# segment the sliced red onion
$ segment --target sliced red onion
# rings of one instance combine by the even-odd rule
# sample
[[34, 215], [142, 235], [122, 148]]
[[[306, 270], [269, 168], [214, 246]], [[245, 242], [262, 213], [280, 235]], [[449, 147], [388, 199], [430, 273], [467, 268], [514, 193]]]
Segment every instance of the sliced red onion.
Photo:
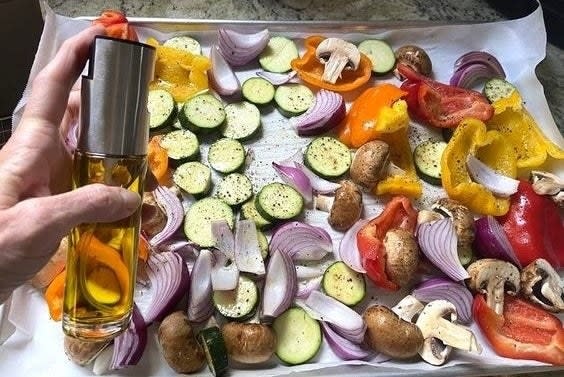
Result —
[[111, 371], [124, 368], [128, 366], [135, 365], [140, 361], [147, 343], [147, 327], [141, 314], [136, 305], [134, 305], [131, 320], [128, 328], [114, 339], [114, 343], [113, 354], [110, 366]]
[[258, 56], [267, 45], [270, 37], [268, 28], [253, 34], [244, 34], [228, 29], [220, 28], [218, 31], [218, 44], [219, 50], [227, 62], [234, 66], [241, 66], [250, 62]]
[[373, 352], [362, 347], [355, 343], [354, 343], [343, 337], [333, 330], [330, 325], [321, 321], [321, 325], [324, 336], [336, 356], [344, 360], [361, 360], [373, 355]]
[[362, 264], [362, 260], [357, 246], [356, 237], [358, 232], [363, 226], [369, 222], [369, 220], [358, 220], [352, 227], [347, 230], [342, 239], [339, 246], [339, 255], [342, 261], [349, 267], [357, 272], [362, 273], [367, 273]]
[[436, 300], [446, 300], [455, 305], [457, 311], [458, 319], [462, 322], [467, 324], [471, 322], [472, 318], [472, 303], [473, 297], [471, 292], [463, 285], [444, 278], [436, 277], [424, 281], [413, 290], [412, 295], [420, 301], [427, 303]]
[[215, 291], [232, 290], [236, 288], [239, 280], [239, 270], [234, 260], [234, 256], [235, 242], [233, 234], [229, 226], [226, 221], [216, 221], [211, 224], [212, 229], [212, 233], [216, 241], [216, 251], [214, 252], [215, 262], [212, 268], [211, 277], [212, 289]]
[[317, 312], [322, 321], [327, 322], [332, 324], [335, 331], [352, 342], [359, 344], [363, 341], [366, 326], [361, 316], [355, 311], [337, 300], [318, 291], [312, 291], [305, 303], [312, 311]]
[[468, 65], [475, 64], [482, 64], [488, 66], [493, 71], [497, 73], [499, 77], [505, 78], [506, 76], [503, 68], [497, 58], [491, 54], [487, 52], [483, 51], [471, 51], [464, 54], [457, 59], [454, 64], [454, 69], [458, 70]]
[[320, 276], [319, 277], [313, 278], [305, 282], [302, 282], [298, 283], [298, 287], [297, 291], [296, 296], [299, 299], [307, 299], [311, 293], [319, 288], [323, 278], [324, 277]]
[[516, 192], [517, 192], [519, 181], [498, 173], [494, 170], [472, 155], [469, 155], [466, 162], [467, 168], [470, 175], [475, 182], [480, 184], [497, 196], [508, 197]]
[[498, 259], [512, 263], [521, 269], [523, 267], [516, 256], [504, 230], [495, 217], [491, 216], [484, 216], [474, 222], [475, 226], [475, 235], [473, 247], [482, 257]]
[[299, 162], [295, 161], [294, 164], [296, 167], [303, 171], [305, 175], [309, 178], [312, 188], [317, 192], [323, 194], [330, 194], [335, 192], [340, 186], [338, 183], [332, 182], [324, 179], [318, 176], [309, 169], [306, 166]]
[[283, 181], [296, 189], [303, 197], [306, 203], [311, 203], [313, 195], [312, 192], [312, 187], [309, 179], [302, 170], [296, 167], [292, 166], [284, 166], [273, 162], [272, 164], [275, 170], [278, 175]]
[[233, 260], [234, 258], [235, 243], [235, 239], [231, 230], [228, 224], [225, 220], [220, 221], [216, 221], [212, 222], [211, 226], [212, 234], [215, 239], [216, 248], [222, 252], [227, 258]]
[[221, 53], [216, 45], [212, 45], [210, 51], [210, 58], [212, 67], [211, 70], [210, 75], [212, 86], [216, 92], [224, 96], [231, 96], [239, 93], [241, 88], [240, 82], [230, 66]]
[[235, 237], [235, 259], [237, 266], [240, 271], [252, 273], [256, 275], [261, 276], [265, 274], [265, 270], [264, 263], [258, 241], [258, 237], [255, 222], [252, 220], [242, 220], [237, 222]]
[[495, 71], [489, 66], [481, 63], [473, 63], [471, 64], [465, 65], [455, 71], [450, 79], [449, 84], [453, 86], [464, 88], [470, 88], [480, 80], [485, 80], [496, 77], [506, 77], [501, 75]]
[[299, 280], [316, 278], [321, 276], [325, 273], [325, 268], [322, 266], [310, 266], [296, 265], [296, 269], [297, 277]]
[[461, 264], [458, 257], [457, 246], [457, 238], [455, 229], [451, 218], [445, 218], [440, 220], [420, 224], [417, 231], [417, 236], [419, 245], [422, 251], [433, 264], [453, 280], [460, 281], [469, 277], [468, 273]]
[[192, 322], [205, 322], [213, 313], [211, 274], [212, 269], [213, 259], [211, 251], [207, 249], [202, 249], [194, 265], [191, 276], [191, 282], [188, 300], [188, 308], [187, 312], [189, 320]]
[[297, 71], [291, 71], [288, 73], [277, 73], [265, 71], [256, 72], [256, 75], [265, 79], [275, 86], [282, 85], [290, 81], [297, 75]]
[[267, 268], [262, 301], [261, 317], [265, 320], [269, 321], [277, 317], [283, 312], [288, 309], [294, 300], [297, 289], [297, 279], [294, 264], [290, 256], [275, 248], [271, 254]]
[[136, 288], [134, 300], [147, 325], [160, 320], [170, 313], [186, 293], [189, 285], [189, 274], [188, 269], [182, 257], [176, 253], [172, 252], [164, 252], [160, 253], [152, 253], [149, 258], [146, 265], [145, 271], [150, 284]]
[[346, 114], [346, 108], [343, 96], [335, 92], [323, 89], [316, 93], [314, 105], [308, 109], [305, 113], [295, 118], [291, 122], [296, 128], [298, 135], [303, 136], [312, 136], [324, 133], [336, 127], [344, 118]]
[[301, 222], [297, 221], [293, 221], [283, 225], [276, 230], [271, 239], [269, 246], [270, 250], [278, 250], [294, 259], [303, 260], [320, 260], [328, 253], [333, 252], [333, 245], [330, 235], [324, 229]]
[[162, 230], [151, 238], [149, 242], [151, 246], [155, 247], [172, 236], [181, 226], [184, 216], [184, 211], [181, 200], [167, 187], [163, 186], [159, 186], [153, 193], [157, 202], [165, 211], [167, 218], [166, 224]]
[[170, 239], [161, 242], [157, 245], [155, 249], [159, 252], [175, 252], [182, 256], [183, 258], [187, 259], [191, 259], [196, 258], [199, 253], [199, 246], [192, 242], [185, 239], [170, 238]]

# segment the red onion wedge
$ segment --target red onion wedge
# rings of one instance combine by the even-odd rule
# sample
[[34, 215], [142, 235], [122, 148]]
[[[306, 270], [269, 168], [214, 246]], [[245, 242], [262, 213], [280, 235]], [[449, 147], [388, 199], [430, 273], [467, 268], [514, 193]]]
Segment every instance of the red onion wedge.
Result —
[[311, 203], [313, 195], [312, 192], [312, 187], [309, 179], [302, 170], [296, 167], [292, 166], [284, 166], [274, 162], [272, 164], [275, 170], [278, 175], [283, 181], [296, 189], [303, 197], [306, 203]]
[[199, 253], [199, 246], [196, 244], [183, 238], [184, 239], [180, 239], [176, 238], [171, 238], [165, 241], [160, 242], [156, 249], [159, 252], [175, 252], [179, 254], [186, 259], [191, 259], [196, 258]]
[[454, 73], [450, 80], [450, 85], [466, 88], [469, 88], [479, 80], [492, 78], [494, 77], [505, 78], [506, 76], [503, 68], [495, 56], [483, 51], [471, 51], [458, 58], [454, 64]]
[[213, 259], [211, 251], [206, 249], [202, 249], [194, 265], [191, 276], [191, 282], [188, 300], [188, 308], [187, 313], [190, 321], [199, 323], [207, 320], [213, 313], [212, 291], [211, 274]]
[[152, 322], [160, 320], [170, 313], [186, 293], [189, 285], [189, 274], [187, 266], [183, 259], [179, 254], [172, 252], [164, 252], [160, 253], [152, 253], [147, 261], [146, 272], [149, 282], [148, 286], [137, 287], [135, 291], [135, 301], [141, 314], [144, 319], [148, 327]]
[[335, 192], [340, 186], [338, 183], [332, 182], [324, 179], [318, 176], [309, 169], [306, 166], [299, 162], [295, 161], [294, 164], [296, 167], [303, 171], [305, 175], [309, 178], [311, 186], [312, 186], [313, 190], [319, 193], [324, 194], [330, 194]]
[[252, 273], [256, 275], [261, 276], [265, 274], [265, 270], [264, 263], [258, 241], [256, 226], [253, 220], [242, 220], [237, 222], [235, 236], [235, 259], [238, 269], [243, 272]]
[[324, 336], [335, 355], [344, 360], [363, 360], [374, 354], [373, 352], [362, 347], [355, 343], [354, 343], [343, 337], [333, 330], [329, 324], [325, 322], [321, 322], [321, 325]]
[[181, 226], [184, 216], [184, 211], [181, 200], [167, 187], [163, 186], [158, 186], [154, 192], [155, 200], [165, 211], [167, 219], [166, 224], [162, 230], [151, 238], [149, 242], [152, 247], [156, 247], [162, 242], [168, 240]]
[[314, 266], [310, 266], [296, 265], [296, 269], [297, 277], [300, 280], [305, 280], [320, 277], [324, 274], [326, 267], [321, 265]]
[[277, 73], [265, 71], [260, 71], [255, 74], [258, 76], [265, 79], [275, 86], [282, 85], [290, 81], [297, 75], [297, 71], [291, 71], [288, 73]]
[[214, 221], [211, 225], [213, 235], [216, 241], [216, 249], [214, 253], [215, 261], [211, 273], [211, 279], [212, 287], [214, 291], [232, 290], [236, 288], [239, 280], [239, 270], [234, 260], [234, 256], [235, 242], [234, 237], [230, 228], [226, 221]]
[[523, 267], [516, 256], [504, 230], [495, 217], [491, 216], [484, 216], [474, 222], [475, 226], [475, 237], [473, 247], [481, 256], [488, 258], [500, 259], [501, 260], [512, 263], [521, 269]]
[[312, 311], [317, 313], [319, 318], [325, 322], [331, 323], [334, 330], [342, 336], [354, 343], [359, 344], [363, 342], [366, 326], [361, 316], [355, 311], [337, 300], [318, 291], [312, 291], [305, 303]]
[[244, 34], [228, 29], [220, 28], [218, 31], [218, 44], [219, 50], [227, 62], [233, 66], [242, 66], [250, 62], [258, 56], [266, 46], [268, 43], [270, 36], [268, 29], [265, 29], [253, 34]]
[[332, 91], [321, 89], [316, 95], [314, 105], [303, 114], [291, 120], [299, 136], [312, 136], [324, 133], [336, 127], [344, 118], [346, 114], [346, 108], [344, 99], [342, 95]]
[[436, 300], [446, 300], [455, 305], [457, 311], [458, 319], [463, 323], [467, 324], [471, 322], [472, 318], [472, 303], [473, 297], [471, 292], [463, 285], [444, 278], [436, 277], [424, 281], [413, 290], [412, 295], [420, 301], [427, 303]]
[[124, 368], [128, 366], [135, 365], [140, 361], [147, 343], [147, 328], [142, 315], [136, 305], [134, 305], [131, 320], [128, 328], [122, 333], [114, 339], [114, 343], [113, 354], [110, 366], [111, 371]]
[[491, 70], [496, 72], [505, 79], [505, 73], [503, 68], [497, 58], [491, 54], [487, 52], [483, 51], [471, 51], [464, 54], [457, 59], [454, 64], [454, 69], [457, 70], [467, 65], [472, 64], [483, 64], [489, 66]]
[[298, 283], [298, 286], [296, 294], [296, 298], [301, 299], [307, 299], [311, 293], [319, 288], [323, 278], [324, 277], [320, 276], [319, 277], [313, 278], [307, 281], [301, 282]]
[[469, 155], [466, 162], [467, 169], [470, 175], [475, 182], [480, 184], [497, 196], [508, 197], [517, 192], [519, 181], [498, 173], [494, 170], [472, 155]]
[[457, 237], [453, 223], [450, 218], [446, 218], [436, 221], [423, 223], [419, 225], [417, 232], [418, 243], [422, 251], [433, 264], [448, 276], [455, 281], [460, 281], [469, 277], [468, 273], [461, 264], [458, 257], [457, 246]]
[[211, 83], [215, 91], [221, 95], [226, 96], [232, 96], [239, 93], [241, 89], [241, 86], [239, 81], [232, 69], [223, 56], [216, 45], [211, 45], [210, 57], [212, 68], [210, 73]]
[[278, 250], [294, 259], [303, 260], [320, 260], [328, 253], [333, 252], [333, 245], [330, 235], [324, 229], [301, 222], [297, 221], [293, 221], [285, 224], [277, 228], [270, 241], [270, 250]]
[[342, 261], [349, 267], [357, 272], [362, 273], [367, 273], [362, 264], [362, 259], [357, 245], [356, 238], [358, 231], [370, 220], [359, 220], [345, 233], [340, 243], [339, 248], [339, 255]]
[[297, 289], [297, 279], [294, 264], [290, 256], [282, 252], [277, 249], [273, 249], [267, 268], [265, 282], [263, 292], [262, 307], [260, 315], [262, 319], [269, 321], [277, 317], [290, 307], [295, 297]]

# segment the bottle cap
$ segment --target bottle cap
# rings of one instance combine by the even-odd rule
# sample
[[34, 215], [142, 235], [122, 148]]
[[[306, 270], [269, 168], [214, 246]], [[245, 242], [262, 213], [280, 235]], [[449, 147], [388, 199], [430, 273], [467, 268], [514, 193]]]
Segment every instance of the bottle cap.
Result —
[[81, 120], [78, 149], [84, 152], [125, 156], [139, 156], [146, 155], [149, 135], [149, 117], [147, 106], [149, 83], [153, 78], [156, 52], [154, 47], [145, 44], [103, 36], [97, 36], [91, 46], [88, 75], [82, 77], [81, 98]]

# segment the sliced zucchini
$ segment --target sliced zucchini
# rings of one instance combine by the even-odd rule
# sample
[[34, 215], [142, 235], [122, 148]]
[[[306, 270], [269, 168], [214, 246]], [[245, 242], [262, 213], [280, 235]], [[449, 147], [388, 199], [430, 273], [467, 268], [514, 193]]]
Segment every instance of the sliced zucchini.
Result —
[[261, 125], [261, 121], [260, 112], [256, 105], [246, 101], [234, 103], [225, 106], [226, 120], [222, 131], [222, 135], [227, 138], [242, 140], [247, 140], [257, 133]]
[[202, 330], [198, 335], [198, 340], [204, 351], [209, 369], [213, 376], [222, 376], [227, 372], [228, 366], [228, 355], [224, 340], [221, 332], [217, 326], [213, 326]]
[[255, 282], [249, 278], [243, 275], [240, 275], [237, 287], [233, 290], [227, 291], [214, 291], [213, 298], [214, 306], [219, 313], [230, 320], [243, 321], [253, 316], [256, 310], [259, 300], [259, 294], [257, 286]]
[[277, 342], [275, 352], [278, 358], [284, 362], [293, 365], [302, 364], [313, 358], [318, 352], [321, 346], [322, 340], [321, 328], [318, 322], [309, 315], [306, 311], [301, 308], [295, 307], [287, 310], [280, 316], [274, 320], [273, 329], [277, 337]]
[[483, 93], [488, 100], [492, 103], [502, 98], [506, 98], [510, 96], [517, 88], [512, 84], [503, 79], [499, 78], [492, 78], [487, 81], [484, 86]]
[[372, 63], [372, 70], [374, 73], [381, 74], [387, 73], [393, 69], [395, 65], [396, 59], [394, 52], [390, 45], [385, 41], [374, 39], [369, 39], [361, 42], [358, 46], [358, 50], [369, 58]]
[[262, 78], [258, 77], [251, 77], [245, 81], [242, 85], [241, 89], [243, 97], [250, 102], [257, 105], [265, 105], [271, 102], [274, 97], [275, 93], [275, 89], [273, 85], [268, 81]]
[[239, 173], [231, 173], [223, 178], [218, 185], [216, 196], [224, 201], [231, 206], [238, 206], [245, 202], [252, 197], [253, 193], [252, 183], [248, 177]]
[[209, 191], [211, 187], [211, 171], [209, 167], [197, 161], [192, 161], [184, 163], [177, 167], [173, 175], [173, 182], [181, 189], [187, 193], [199, 197], [206, 195]]
[[201, 46], [199, 42], [193, 38], [186, 36], [176, 36], [178, 37], [173, 37], [165, 41], [163, 45], [169, 47], [175, 48], [181, 50], [197, 55], [201, 55]]
[[366, 292], [366, 286], [363, 274], [357, 272], [353, 270], [341, 261], [337, 261], [328, 267], [323, 275], [322, 284], [323, 290], [328, 296], [332, 297], [348, 306], [356, 305], [364, 299]]
[[291, 61], [299, 57], [297, 46], [293, 41], [285, 37], [279, 36], [271, 37], [266, 47], [259, 56], [259, 63], [264, 70], [277, 73], [282, 73], [292, 70]]
[[416, 146], [414, 153], [414, 161], [417, 172], [420, 178], [433, 185], [441, 185], [441, 161], [442, 155], [447, 145], [445, 142], [438, 140], [427, 140]]
[[210, 132], [218, 128], [224, 123], [226, 116], [224, 107], [220, 100], [210, 94], [200, 94], [186, 101], [178, 115], [179, 120], [184, 128], [186, 128], [196, 133], [203, 132]]
[[[269, 220], [265, 219], [257, 210], [255, 204], [255, 199], [251, 199], [242, 205], [240, 214], [243, 219], [248, 219], [254, 221], [258, 229], [264, 229], [269, 227], [273, 224]], [[260, 243], [260, 237], [259, 240]]]
[[257, 236], [258, 240], [259, 248], [261, 252], [261, 255], [264, 261], [268, 256], [269, 252], [269, 243], [267, 238], [265, 234], [261, 231], [257, 229]]
[[304, 207], [304, 203], [303, 198], [299, 192], [292, 187], [286, 184], [275, 182], [264, 186], [257, 195], [255, 201], [255, 206], [260, 215], [270, 221], [285, 220], [289, 220], [298, 216], [302, 211]]
[[314, 94], [307, 86], [300, 84], [285, 84], [277, 87], [274, 97], [276, 103], [281, 114], [287, 117], [292, 117], [297, 116], [305, 112], [313, 105], [315, 98]]
[[211, 226], [211, 222], [224, 220], [228, 223], [229, 227], [233, 229], [234, 221], [234, 215], [231, 207], [220, 199], [216, 198], [204, 198], [194, 203], [188, 210], [184, 220], [184, 232], [187, 238], [202, 247], [211, 247], [215, 246], [215, 238], [212, 233]]
[[197, 159], [199, 155], [199, 142], [197, 136], [189, 130], [181, 129], [183, 130], [178, 130], [172, 131], [164, 135], [159, 142], [160, 146], [166, 149], [171, 166], [176, 167], [183, 163]]
[[340, 177], [349, 170], [351, 163], [351, 155], [348, 147], [337, 139], [328, 136], [324, 136], [315, 139], [308, 145], [304, 157], [304, 161], [305, 165], [318, 175], [324, 178], [332, 179]]
[[211, 167], [218, 172], [226, 174], [237, 171], [244, 166], [246, 157], [243, 145], [237, 140], [226, 138], [218, 140], [211, 145], [208, 152], [208, 161]]
[[151, 131], [156, 131], [171, 126], [175, 122], [178, 110], [177, 109], [177, 104], [171, 94], [165, 90], [159, 89], [149, 90], [148, 96], [147, 109], [149, 113], [149, 126]]

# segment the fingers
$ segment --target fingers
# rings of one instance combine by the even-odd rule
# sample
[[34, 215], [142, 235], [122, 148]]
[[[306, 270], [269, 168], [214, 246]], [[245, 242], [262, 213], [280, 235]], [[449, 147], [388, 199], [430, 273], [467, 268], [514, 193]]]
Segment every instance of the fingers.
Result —
[[53, 60], [38, 74], [33, 82], [32, 91], [21, 122], [21, 126], [34, 126], [38, 122], [25, 122], [33, 118], [41, 124], [54, 125], [58, 128], [66, 108], [70, 89], [83, 69], [88, 57], [89, 47], [95, 36], [105, 34], [104, 28], [100, 26], [92, 26], [64, 42]]

